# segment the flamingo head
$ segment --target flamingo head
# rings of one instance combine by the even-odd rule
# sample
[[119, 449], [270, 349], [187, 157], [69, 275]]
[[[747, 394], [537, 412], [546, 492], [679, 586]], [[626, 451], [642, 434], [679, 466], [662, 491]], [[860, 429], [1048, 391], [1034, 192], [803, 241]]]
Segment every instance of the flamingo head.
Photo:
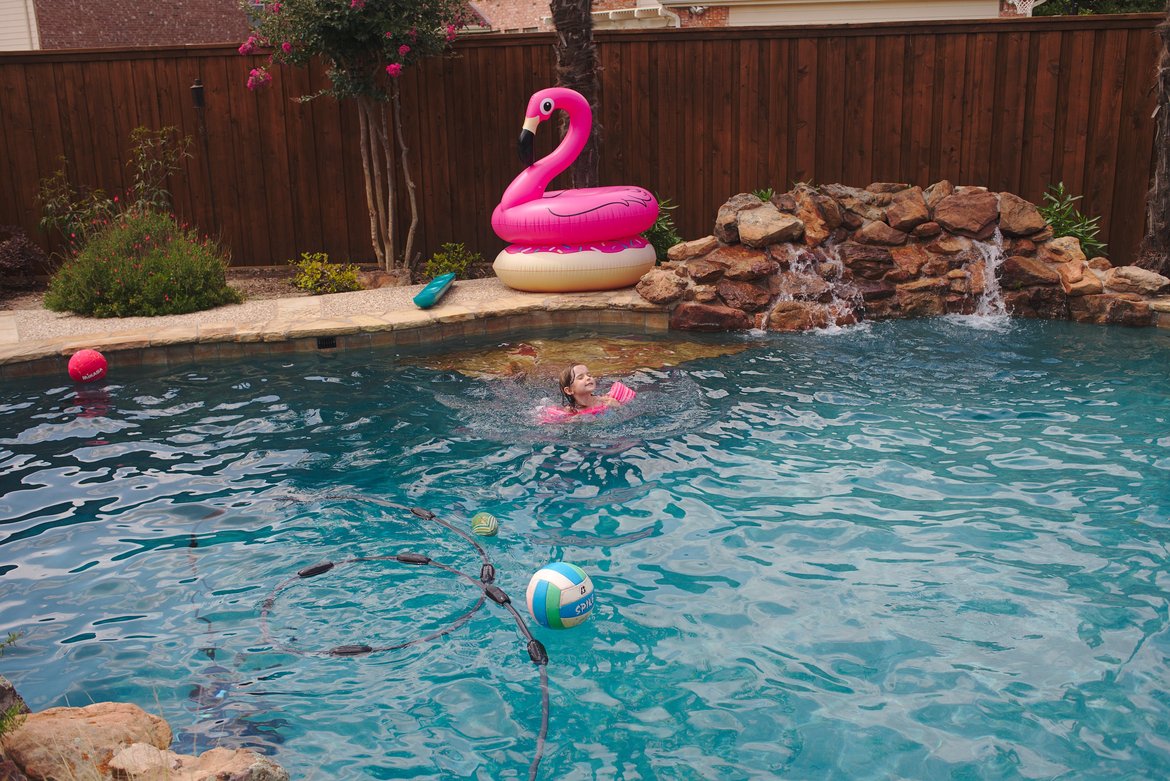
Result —
[[[525, 117], [518, 143], [518, 152], [521, 162], [526, 166], [531, 166], [535, 159], [533, 145], [536, 129], [540, 123], [550, 118], [555, 110], [562, 109], [569, 112], [571, 122], [574, 114], [580, 113], [582, 108], [589, 110], [588, 103], [580, 93], [566, 88], [555, 87], [541, 90], [531, 96], [525, 113]], [[586, 128], [591, 124], [591, 113]]]

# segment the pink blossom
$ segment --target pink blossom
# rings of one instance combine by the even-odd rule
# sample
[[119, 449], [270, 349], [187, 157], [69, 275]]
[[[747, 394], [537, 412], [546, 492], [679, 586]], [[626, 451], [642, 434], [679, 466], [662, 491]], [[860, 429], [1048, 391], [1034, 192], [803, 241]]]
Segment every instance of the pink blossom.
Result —
[[447, 42], [453, 41], [456, 37], [456, 26], [453, 24], [449, 24], [446, 29], [446, 38]]
[[413, 27], [407, 32], [412, 41], [416, 40], [418, 35], [417, 28]]
[[263, 68], [253, 68], [250, 72], [247, 82], [248, 89], [253, 90], [261, 89], [267, 86], [272, 80], [271, 74]]
[[389, 31], [388, 30], [385, 34], [386, 39], [387, 38], [392, 38], [393, 36], [393, 32]]
[[281, 44], [281, 50], [286, 54], [291, 53], [292, 47], [291, 43], [286, 41]]
[[256, 36], [251, 36], [238, 48], [238, 52], [242, 55], [247, 55], [254, 54], [258, 49], [258, 41]]
[[362, 10], [365, 6], [365, 0], [351, 0], [350, 8], [354, 10]]
[[398, 63], [393, 63], [386, 66], [386, 70], [387, 74], [393, 78], [397, 78], [402, 71], [402, 65]]
[[411, 47], [403, 43], [398, 49], [399, 56], [405, 58], [407, 54], [411, 51]]
[[282, 9], [282, 4], [278, 2], [271, 4], [270, 9], [271, 13], [275, 14], [279, 14]]

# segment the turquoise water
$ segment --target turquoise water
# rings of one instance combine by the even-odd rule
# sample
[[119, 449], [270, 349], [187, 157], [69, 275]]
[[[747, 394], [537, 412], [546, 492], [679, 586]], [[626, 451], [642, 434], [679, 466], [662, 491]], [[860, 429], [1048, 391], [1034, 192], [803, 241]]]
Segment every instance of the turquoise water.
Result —
[[400, 509], [424, 506], [461, 529], [482, 508], [501, 518], [501, 536], [482, 540], [502, 588], [521, 603], [529, 574], [550, 560], [574, 561], [592, 575], [598, 600], [590, 622], [564, 633], [532, 627], [549, 652], [550, 723], [539, 776], [546, 779], [1163, 778], [1169, 765], [1170, 333], [1032, 322], [987, 328], [978, 320], [946, 319], [874, 325], [833, 334], [753, 336], [742, 354], [622, 377], [640, 393], [633, 406], [581, 426], [536, 427], [531, 410], [547, 388], [399, 365], [389, 353], [303, 355], [290, 360], [114, 372], [108, 385], [80, 390], [56, 377], [9, 383], [0, 392], [0, 631], [24, 633], [0, 664], [34, 709], [110, 699], [134, 701], [170, 720], [179, 750], [260, 745], [299, 778], [527, 778], [540, 726], [540, 676], [509, 613], [490, 602], [447, 635], [399, 650], [345, 659], [313, 654], [342, 644], [394, 645], [441, 630], [473, 608], [480, 592], [451, 572], [388, 561], [357, 561], [310, 579], [287, 581], [309, 564], [416, 551], [477, 577], [481, 558], [464, 538]]

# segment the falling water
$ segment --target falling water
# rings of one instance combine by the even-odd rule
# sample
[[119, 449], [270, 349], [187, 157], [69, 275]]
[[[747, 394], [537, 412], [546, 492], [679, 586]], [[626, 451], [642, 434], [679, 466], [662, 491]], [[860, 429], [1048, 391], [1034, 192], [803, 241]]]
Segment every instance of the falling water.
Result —
[[[821, 304], [827, 314], [831, 329], [837, 328], [836, 322], [849, 322], [852, 316], [861, 311], [863, 304], [860, 292], [855, 286], [845, 280], [846, 267], [834, 244], [830, 243], [817, 250], [811, 251], [791, 245], [784, 246], [786, 257], [776, 259], [787, 264], [787, 270], [794, 275], [814, 278], [828, 283], [830, 300]], [[777, 305], [797, 299], [790, 290], [782, 289], [773, 301], [763, 322], [767, 322]]]
[[990, 240], [972, 242], [979, 256], [973, 262], [982, 264], [984, 283], [982, 291], [978, 295], [974, 313], [970, 316], [992, 328], [1006, 324], [1009, 318], [1003, 298], [997, 274], [999, 268], [1005, 260], [1002, 234], [997, 226]]

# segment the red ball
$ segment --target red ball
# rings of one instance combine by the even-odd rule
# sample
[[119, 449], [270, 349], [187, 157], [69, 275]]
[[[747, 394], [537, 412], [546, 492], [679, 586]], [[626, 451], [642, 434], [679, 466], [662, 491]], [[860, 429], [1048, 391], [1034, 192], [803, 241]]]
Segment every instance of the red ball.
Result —
[[70, 359], [68, 365], [68, 372], [72, 379], [79, 382], [91, 382], [104, 378], [107, 372], [108, 362], [100, 352], [90, 349], [84, 349], [74, 354]]

